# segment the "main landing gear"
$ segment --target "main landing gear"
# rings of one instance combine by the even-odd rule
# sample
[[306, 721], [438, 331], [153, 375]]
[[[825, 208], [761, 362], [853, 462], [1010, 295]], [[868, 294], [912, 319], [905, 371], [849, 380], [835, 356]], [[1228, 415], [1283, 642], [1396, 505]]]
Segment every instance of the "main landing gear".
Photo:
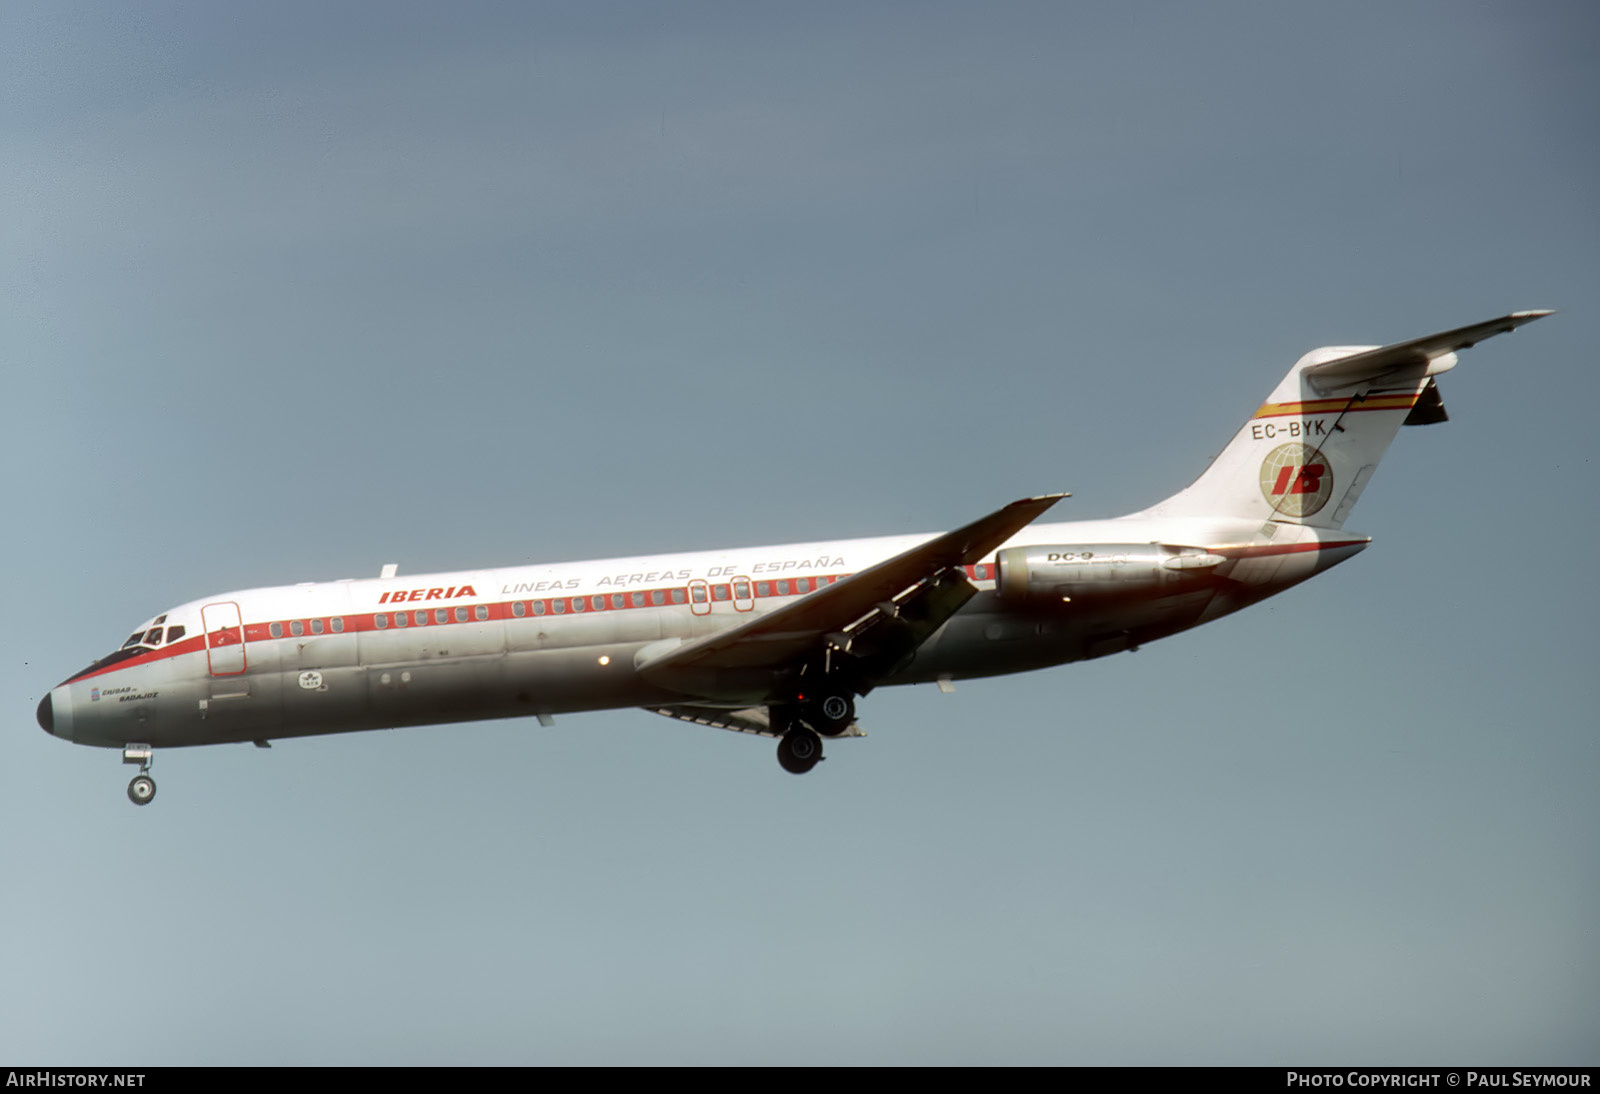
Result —
[[156, 784], [148, 773], [153, 760], [153, 750], [149, 744], [127, 744], [123, 751], [123, 764], [138, 763], [141, 772], [130, 781], [127, 791], [129, 799], [136, 805], [147, 805], [156, 795]]
[[802, 696], [794, 706], [773, 708], [771, 714], [775, 725], [785, 726], [778, 748], [778, 760], [783, 769], [794, 774], [806, 774], [824, 758], [821, 736], [837, 736], [846, 732], [855, 720], [854, 699], [848, 692], [828, 692], [817, 696]]
[[795, 725], [780, 739], [777, 754], [780, 765], [791, 774], [806, 774], [823, 759], [821, 740], [815, 732], [803, 726]]
[[836, 692], [822, 695], [802, 702], [800, 709], [800, 718], [817, 732], [825, 736], [837, 736], [845, 732], [856, 718], [853, 698], [848, 693]]

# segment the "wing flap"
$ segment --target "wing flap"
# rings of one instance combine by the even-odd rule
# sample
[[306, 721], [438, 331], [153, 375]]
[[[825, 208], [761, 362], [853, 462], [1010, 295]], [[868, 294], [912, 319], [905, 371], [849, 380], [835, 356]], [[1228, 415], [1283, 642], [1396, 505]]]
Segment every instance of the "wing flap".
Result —
[[[759, 706], [739, 709], [728, 709], [691, 704], [642, 708], [652, 713], [695, 724], [777, 739], [781, 734], [773, 726], [767, 709]], [[861, 737], [867, 734], [853, 721], [848, 728], [836, 736], [845, 737]]]

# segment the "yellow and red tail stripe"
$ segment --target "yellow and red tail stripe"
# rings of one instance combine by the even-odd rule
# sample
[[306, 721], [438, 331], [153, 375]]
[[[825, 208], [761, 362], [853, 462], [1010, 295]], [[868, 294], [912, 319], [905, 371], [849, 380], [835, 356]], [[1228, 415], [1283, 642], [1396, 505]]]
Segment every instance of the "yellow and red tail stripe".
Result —
[[1421, 392], [1403, 392], [1389, 394], [1369, 395], [1366, 399], [1353, 401], [1348, 398], [1317, 399], [1298, 402], [1265, 403], [1253, 415], [1254, 419], [1283, 416], [1305, 417], [1319, 415], [1388, 410], [1410, 410], [1418, 400]]

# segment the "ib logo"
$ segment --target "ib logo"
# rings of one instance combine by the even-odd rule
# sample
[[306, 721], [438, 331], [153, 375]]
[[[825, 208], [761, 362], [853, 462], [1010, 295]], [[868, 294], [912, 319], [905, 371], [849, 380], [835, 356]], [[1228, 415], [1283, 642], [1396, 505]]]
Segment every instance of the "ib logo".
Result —
[[1333, 477], [1327, 460], [1319, 450], [1296, 442], [1275, 447], [1263, 460], [1260, 471], [1260, 483], [1263, 494], [1276, 512], [1289, 516], [1304, 517], [1315, 514], [1325, 506], [1332, 493]]

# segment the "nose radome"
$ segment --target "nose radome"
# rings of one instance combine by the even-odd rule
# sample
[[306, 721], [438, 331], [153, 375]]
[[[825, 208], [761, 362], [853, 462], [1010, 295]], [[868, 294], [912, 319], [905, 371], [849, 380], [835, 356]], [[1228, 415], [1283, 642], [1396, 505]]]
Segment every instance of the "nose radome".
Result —
[[47, 693], [37, 707], [36, 715], [38, 723], [46, 732], [54, 734], [54, 713], [51, 695]]

